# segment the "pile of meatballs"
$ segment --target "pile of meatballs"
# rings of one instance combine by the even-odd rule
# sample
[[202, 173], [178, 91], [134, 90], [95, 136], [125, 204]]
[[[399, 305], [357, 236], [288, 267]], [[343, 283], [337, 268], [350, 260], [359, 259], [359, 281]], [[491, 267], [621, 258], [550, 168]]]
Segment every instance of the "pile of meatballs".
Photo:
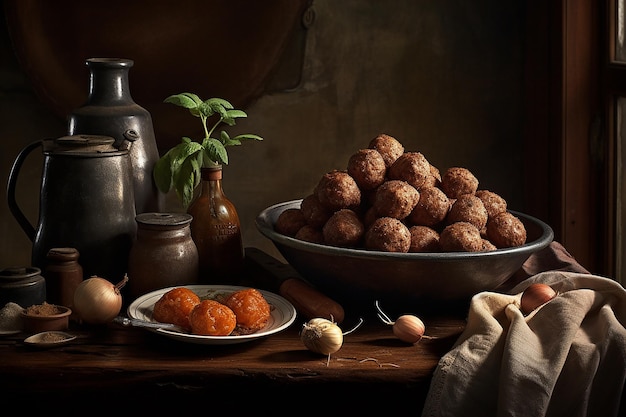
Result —
[[526, 242], [526, 229], [520, 219], [509, 212], [504, 198], [492, 191], [479, 189], [479, 181], [468, 169], [461, 167], [450, 167], [443, 174], [419, 152], [410, 152], [393, 136], [380, 134], [369, 142], [368, 147], [357, 151], [350, 157], [345, 170], [334, 170], [323, 175], [311, 193], [302, 200], [299, 208], [288, 208], [280, 214], [274, 226], [276, 232], [305, 241], [332, 246], [390, 252], [479, 252], [519, 246]]

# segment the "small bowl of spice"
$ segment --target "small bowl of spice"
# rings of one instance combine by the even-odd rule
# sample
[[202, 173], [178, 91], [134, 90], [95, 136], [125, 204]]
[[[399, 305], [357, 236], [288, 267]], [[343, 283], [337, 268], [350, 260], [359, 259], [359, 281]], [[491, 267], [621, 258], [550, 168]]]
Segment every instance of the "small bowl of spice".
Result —
[[69, 323], [69, 317], [72, 312], [70, 308], [63, 306], [51, 304], [45, 302], [38, 304], [27, 307], [22, 312], [23, 325], [26, 332], [37, 333], [47, 331], [62, 331], [68, 329]]

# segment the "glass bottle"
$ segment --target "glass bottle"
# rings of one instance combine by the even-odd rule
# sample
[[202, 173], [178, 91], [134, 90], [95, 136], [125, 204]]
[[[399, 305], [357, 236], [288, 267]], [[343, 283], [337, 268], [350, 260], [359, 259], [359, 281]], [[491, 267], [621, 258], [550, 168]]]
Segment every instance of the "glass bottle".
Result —
[[136, 216], [137, 228], [137, 235], [130, 252], [128, 274], [129, 280], [127, 285], [128, 293], [131, 297], [138, 297], [151, 291], [168, 287], [198, 284], [198, 254], [196, 246], [191, 238], [190, 225], [193, 217], [186, 213], [154, 213], [143, 213]]
[[235, 206], [225, 195], [222, 188], [222, 165], [201, 168], [201, 184], [200, 193], [188, 208], [188, 212], [193, 218], [191, 225], [191, 235], [198, 249], [199, 259], [199, 281], [204, 284], [234, 284], [238, 280], [243, 266], [244, 252], [239, 218]]

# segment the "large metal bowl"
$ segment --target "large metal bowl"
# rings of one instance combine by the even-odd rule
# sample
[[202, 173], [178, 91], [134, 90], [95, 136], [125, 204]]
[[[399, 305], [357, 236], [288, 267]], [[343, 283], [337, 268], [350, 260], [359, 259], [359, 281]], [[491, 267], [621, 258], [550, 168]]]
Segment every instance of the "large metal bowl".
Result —
[[373, 303], [377, 300], [389, 303], [402, 303], [428, 300], [436, 302], [466, 300], [478, 292], [494, 290], [510, 278], [532, 254], [548, 246], [554, 237], [553, 230], [545, 223], [535, 218], [515, 211], [510, 211], [522, 220], [527, 230], [527, 243], [521, 246], [486, 252], [424, 253], [392, 253], [327, 246], [295, 239], [275, 232], [274, 225], [280, 214], [287, 209], [300, 207], [301, 200], [294, 200], [274, 205], [262, 211], [256, 218], [256, 226], [263, 235], [271, 240], [277, 249], [301, 276], [326, 294], [345, 304]]

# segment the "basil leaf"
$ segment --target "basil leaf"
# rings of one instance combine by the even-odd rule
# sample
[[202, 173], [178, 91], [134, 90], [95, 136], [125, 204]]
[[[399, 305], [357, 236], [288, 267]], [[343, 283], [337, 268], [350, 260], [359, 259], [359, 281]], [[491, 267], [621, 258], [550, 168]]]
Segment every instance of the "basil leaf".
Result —
[[189, 109], [197, 108], [203, 101], [196, 95], [192, 93], [182, 93], [180, 94], [172, 95], [168, 97], [163, 101], [166, 103], [170, 103], [182, 107]]

